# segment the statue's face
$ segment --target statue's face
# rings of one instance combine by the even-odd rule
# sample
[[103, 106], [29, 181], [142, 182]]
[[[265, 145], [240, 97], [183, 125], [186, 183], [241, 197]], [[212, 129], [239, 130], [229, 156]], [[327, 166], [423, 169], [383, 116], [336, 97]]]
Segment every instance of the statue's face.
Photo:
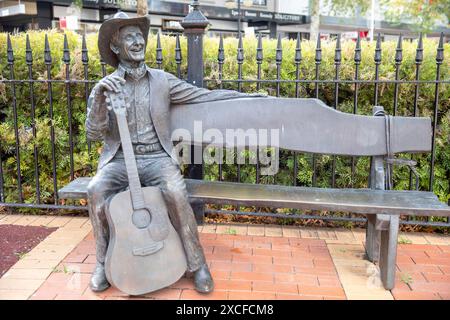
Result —
[[143, 34], [139, 27], [135, 26], [125, 26], [120, 29], [118, 39], [118, 43], [114, 46], [113, 50], [117, 55], [120, 61], [135, 62], [139, 62], [144, 61], [145, 57], [145, 42]]

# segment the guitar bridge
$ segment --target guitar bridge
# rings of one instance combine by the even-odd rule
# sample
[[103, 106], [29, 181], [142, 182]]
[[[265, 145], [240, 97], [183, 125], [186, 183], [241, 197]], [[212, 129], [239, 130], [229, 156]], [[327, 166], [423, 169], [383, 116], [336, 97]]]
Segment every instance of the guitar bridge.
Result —
[[153, 254], [157, 252], [162, 249], [164, 245], [163, 241], [159, 241], [147, 246], [138, 248], [133, 248], [133, 255], [138, 256], [145, 256]]

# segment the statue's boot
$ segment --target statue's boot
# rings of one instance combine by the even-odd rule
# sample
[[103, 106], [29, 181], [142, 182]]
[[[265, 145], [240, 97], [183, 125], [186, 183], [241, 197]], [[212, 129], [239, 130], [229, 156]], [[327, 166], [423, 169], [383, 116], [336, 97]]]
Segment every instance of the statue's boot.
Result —
[[109, 288], [110, 286], [109, 282], [107, 280], [105, 272], [104, 264], [97, 262], [96, 266], [92, 274], [90, 282], [90, 287], [92, 291], [97, 292], [101, 292]]
[[196, 272], [195, 270], [194, 281], [196, 291], [200, 292], [201, 293], [208, 293], [213, 291], [214, 287], [214, 283], [211, 274], [207, 265], [208, 264], [203, 264]]

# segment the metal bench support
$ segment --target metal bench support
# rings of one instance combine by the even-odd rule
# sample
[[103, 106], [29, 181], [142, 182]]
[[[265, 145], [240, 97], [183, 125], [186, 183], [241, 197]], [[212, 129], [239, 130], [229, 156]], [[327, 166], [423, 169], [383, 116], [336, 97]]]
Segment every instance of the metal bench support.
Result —
[[390, 290], [394, 288], [395, 282], [396, 263], [397, 251], [397, 247], [399, 224], [399, 215], [393, 215], [388, 217], [390, 218], [389, 225], [387, 229], [381, 231], [381, 246], [379, 263], [380, 269], [380, 273], [381, 279], [385, 289]]

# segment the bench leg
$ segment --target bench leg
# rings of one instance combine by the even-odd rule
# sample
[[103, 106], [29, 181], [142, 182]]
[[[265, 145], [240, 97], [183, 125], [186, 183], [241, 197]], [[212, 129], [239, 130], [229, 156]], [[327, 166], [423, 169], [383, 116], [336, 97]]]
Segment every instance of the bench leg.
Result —
[[380, 240], [380, 231], [376, 229], [376, 215], [370, 214], [372, 215], [367, 215], [366, 239], [366, 255], [368, 260], [372, 262], [376, 262], [379, 260]]
[[380, 260], [379, 262], [381, 279], [385, 289], [390, 290], [394, 288], [395, 283], [396, 261], [397, 251], [397, 247], [399, 224], [399, 216], [397, 215], [390, 216], [390, 221], [389, 225], [387, 229], [381, 231], [381, 241]]

